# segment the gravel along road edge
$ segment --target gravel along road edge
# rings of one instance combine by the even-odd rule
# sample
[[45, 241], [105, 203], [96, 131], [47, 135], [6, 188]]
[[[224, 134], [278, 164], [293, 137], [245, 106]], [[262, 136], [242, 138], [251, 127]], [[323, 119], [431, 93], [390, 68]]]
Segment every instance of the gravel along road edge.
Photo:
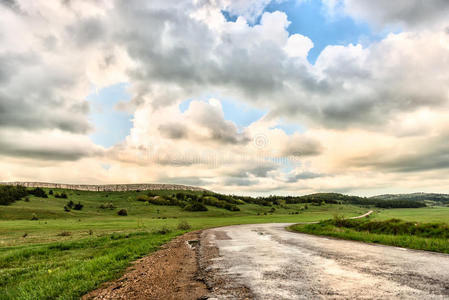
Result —
[[121, 278], [111, 282], [105, 283], [99, 288], [82, 297], [83, 300], [94, 299], [194, 299], [206, 299], [209, 292], [205, 284], [199, 275], [197, 252], [198, 252], [197, 243], [192, 241], [200, 241], [201, 231], [196, 231], [185, 234], [176, 238], [162, 247], [160, 250], [134, 262]]

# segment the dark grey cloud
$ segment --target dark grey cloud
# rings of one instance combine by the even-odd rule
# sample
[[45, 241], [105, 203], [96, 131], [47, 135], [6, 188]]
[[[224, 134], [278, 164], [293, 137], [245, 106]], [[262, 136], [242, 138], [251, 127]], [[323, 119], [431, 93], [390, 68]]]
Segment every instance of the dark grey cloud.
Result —
[[86, 19], [82, 19], [77, 23], [70, 25], [66, 29], [68, 34], [70, 38], [74, 40], [78, 47], [82, 48], [90, 45], [90, 44], [100, 40], [104, 40], [107, 39], [107, 33], [104, 22], [102, 20], [95, 18], [88, 18]]
[[353, 16], [357, 18], [361, 17], [370, 21], [371, 21], [380, 26], [395, 24], [403, 25], [414, 28], [425, 26], [430, 26], [436, 23], [444, 21], [448, 22], [449, 8], [449, 2], [445, 0], [399, 0], [395, 1], [383, 0], [372, 1], [368, 0], [345, 0], [346, 10]]
[[58, 129], [69, 132], [78, 133], [85, 133], [89, 131], [91, 127], [85, 117], [88, 104], [73, 105], [70, 107], [46, 106], [33, 103], [27, 99], [10, 97], [0, 91], [0, 128], [20, 128], [32, 131], [44, 129]]
[[67, 91], [77, 86], [82, 79], [77, 71], [68, 70], [62, 66], [48, 64], [38, 51], [19, 52], [15, 53], [11, 50], [2, 52], [0, 47], [0, 128], [21, 128], [29, 130], [54, 129], [76, 133], [87, 133], [91, 127], [87, 118], [89, 110], [89, 104], [83, 99], [73, 98]]
[[321, 154], [322, 148], [320, 142], [314, 139], [295, 134], [283, 145], [282, 156], [289, 157], [293, 157], [312, 156]]
[[187, 133], [185, 128], [183, 125], [176, 123], [166, 123], [168, 124], [163, 124], [159, 126], [159, 130], [162, 136], [171, 139], [180, 139], [185, 138], [187, 137]]
[[19, 3], [17, 1], [13, 0], [0, 0], [0, 6], [2, 6], [10, 9], [18, 13], [20, 13], [21, 12]]
[[302, 180], [306, 180], [318, 178], [328, 176], [325, 174], [310, 172], [307, 171], [305, 172], [298, 173], [293, 175], [288, 178], [287, 182], [292, 183], [298, 182], [298, 181]]
[[233, 178], [246, 178], [250, 176], [258, 177], [260, 178], [264, 178], [268, 177], [269, 173], [270, 172], [276, 170], [279, 166], [273, 163], [261, 162], [254, 162], [255, 166], [247, 166], [243, 168], [236, 171], [230, 172], [232, 173], [224, 174], [226, 175]]
[[269, 172], [274, 170], [278, 168], [274, 164], [272, 165], [260, 165], [253, 168], [248, 169], [248, 173], [257, 177], [267, 177]]
[[443, 132], [438, 135], [431, 137], [421, 137], [411, 144], [405, 144], [410, 146], [409, 148], [405, 147], [401, 147], [396, 151], [380, 151], [354, 157], [343, 162], [347, 167], [368, 168], [384, 172], [401, 172], [403, 173], [418, 172], [445, 169], [449, 169], [449, 132]]
[[0, 136], [0, 155], [3, 155], [11, 157], [16, 157], [29, 158], [50, 161], [75, 161], [85, 157], [88, 157], [96, 155], [101, 155], [101, 151], [87, 147], [83, 148], [76, 145], [70, 145], [62, 144], [56, 139], [42, 141], [38, 143], [21, 140], [12, 141], [8, 138]]
[[[200, 102], [193, 102], [186, 113], [176, 122], [170, 122], [159, 125], [158, 129], [162, 136], [172, 139], [185, 139], [196, 140], [202, 142], [211, 142], [224, 145], [227, 144], [235, 145], [248, 143], [251, 140], [245, 132], [240, 132], [236, 125], [233, 122], [225, 120], [222, 112], [220, 108], [208, 103]], [[197, 130], [199, 126], [201, 130]]]
[[259, 183], [259, 180], [255, 179], [244, 178], [238, 177], [229, 177], [225, 179], [223, 183], [224, 186], [251, 186], [255, 185]]

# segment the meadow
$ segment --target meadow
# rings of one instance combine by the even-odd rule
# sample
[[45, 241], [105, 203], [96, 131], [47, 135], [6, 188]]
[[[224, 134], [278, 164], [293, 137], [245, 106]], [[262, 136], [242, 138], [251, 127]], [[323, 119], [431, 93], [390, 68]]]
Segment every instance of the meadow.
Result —
[[[267, 206], [248, 203], [238, 205], [240, 211], [232, 211], [212, 206], [207, 206], [207, 211], [187, 211], [177, 206], [163, 206], [137, 200], [142, 194], [147, 196], [148, 192], [93, 192], [52, 189], [53, 194], [45, 198], [30, 196], [29, 201], [21, 200], [6, 206], [0, 206], [0, 299], [77, 299], [103, 282], [119, 277], [131, 262], [158, 249], [162, 244], [187, 231], [236, 224], [279, 222], [294, 223], [330, 219], [336, 214], [347, 216], [355, 216], [365, 213], [367, 208], [346, 204], [286, 204]], [[84, 205], [81, 210], [63, 210], [69, 200]], [[158, 195], [165, 196], [172, 195], [174, 191], [157, 191]], [[178, 228], [181, 222], [188, 222], [190, 229]], [[126, 209], [128, 216], [120, 216], [116, 213], [121, 209]], [[53, 195], [67, 193], [67, 199], [57, 198]], [[199, 192], [189, 192], [193, 195]]]

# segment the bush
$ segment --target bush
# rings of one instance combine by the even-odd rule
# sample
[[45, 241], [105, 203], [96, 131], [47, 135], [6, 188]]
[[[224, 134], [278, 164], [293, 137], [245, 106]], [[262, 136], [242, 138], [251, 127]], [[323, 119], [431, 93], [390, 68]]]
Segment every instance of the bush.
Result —
[[60, 194], [56, 193], [55, 196], [55, 198], [59, 198], [66, 199], [68, 198], [67, 194], [64, 192], [63, 192]]
[[59, 236], [71, 236], [71, 232], [65, 231], [62, 232], [56, 235]]
[[170, 233], [171, 231], [171, 229], [166, 226], [163, 226], [162, 228], [156, 231], [156, 233], [164, 235]]
[[66, 204], [66, 206], [64, 206], [64, 211], [69, 212], [71, 211], [70, 206], [69, 208]]
[[71, 199], [69, 202], [67, 202], [66, 206], [71, 209], [74, 207], [74, 203]]
[[53, 190], [50, 190], [49, 193], [49, 195], [53, 195]]
[[137, 196], [137, 201], [139, 201], [144, 202], [149, 201], [149, 197], [145, 195], [141, 195]]
[[189, 211], [206, 211], [208, 210], [206, 206], [204, 204], [197, 202], [193, 202], [188, 204], [184, 207], [184, 210]]
[[73, 209], [76, 210], [83, 210], [81, 209], [85, 206], [79, 202], [78, 203], [74, 205]]
[[108, 203], [106, 204], [102, 204], [98, 207], [101, 209], [110, 209], [112, 210], [116, 208], [113, 204], [114, 203]]
[[38, 220], [38, 218], [36, 214], [34, 213], [33, 212], [31, 220]]
[[47, 194], [45, 192], [42, 188], [38, 187], [37, 187], [33, 189], [28, 191], [28, 193], [37, 197], [44, 198], [48, 198]]
[[121, 209], [116, 213], [120, 216], [127, 216], [128, 214], [126, 209]]
[[186, 221], [182, 221], [177, 225], [177, 229], [180, 230], [189, 230], [191, 228], [190, 224]]
[[25, 187], [21, 186], [16, 186], [0, 185], [0, 205], [8, 205], [14, 202], [19, 200], [24, 197], [28, 194], [28, 192]]

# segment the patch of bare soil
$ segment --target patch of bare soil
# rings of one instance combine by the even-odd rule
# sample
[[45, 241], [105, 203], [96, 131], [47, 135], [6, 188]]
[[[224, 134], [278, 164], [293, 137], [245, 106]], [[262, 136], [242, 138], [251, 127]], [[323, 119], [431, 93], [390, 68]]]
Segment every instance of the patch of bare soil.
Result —
[[188, 241], [199, 241], [200, 237], [200, 232], [196, 231], [178, 237], [162, 247], [162, 249], [148, 256], [136, 261], [126, 272], [121, 278], [115, 281], [104, 284], [98, 289], [89, 293], [82, 298], [83, 300], [94, 299], [204, 299], [208, 298], [209, 291], [199, 275], [200, 274], [197, 261], [197, 251], [198, 247], [197, 243], [193, 242], [189, 245]]

